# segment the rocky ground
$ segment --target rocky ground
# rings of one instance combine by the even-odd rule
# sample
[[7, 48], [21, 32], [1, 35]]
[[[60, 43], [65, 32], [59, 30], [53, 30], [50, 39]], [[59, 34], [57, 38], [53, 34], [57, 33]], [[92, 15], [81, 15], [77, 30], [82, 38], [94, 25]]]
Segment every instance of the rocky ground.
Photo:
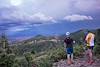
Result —
[[96, 61], [91, 65], [87, 63], [86, 58], [83, 57], [83, 58], [74, 59], [74, 63], [72, 65], [68, 65], [66, 62], [66, 60], [60, 60], [59, 62], [55, 62], [53, 65], [53, 67], [100, 67], [100, 59], [95, 58], [94, 60]]

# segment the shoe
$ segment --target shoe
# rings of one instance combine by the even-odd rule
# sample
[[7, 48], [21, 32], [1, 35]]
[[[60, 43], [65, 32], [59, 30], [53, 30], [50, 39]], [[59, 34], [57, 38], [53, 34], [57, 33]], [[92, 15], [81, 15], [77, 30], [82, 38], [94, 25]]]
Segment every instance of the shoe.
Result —
[[89, 62], [90, 65], [94, 63], [93, 59], [92, 61]]
[[71, 61], [67, 61], [67, 64], [70, 65], [73, 63]]
[[88, 60], [87, 63], [90, 63], [90, 60]]
[[71, 60], [71, 64], [74, 64], [73, 60], [72, 62]]

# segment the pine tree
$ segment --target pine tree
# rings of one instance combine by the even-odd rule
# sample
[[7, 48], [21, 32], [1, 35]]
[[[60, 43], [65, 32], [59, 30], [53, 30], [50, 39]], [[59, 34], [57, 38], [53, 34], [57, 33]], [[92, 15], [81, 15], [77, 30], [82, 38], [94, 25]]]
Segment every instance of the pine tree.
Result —
[[3, 49], [9, 48], [8, 47], [9, 44], [5, 34], [4, 33], [1, 37], [1, 44]]
[[[28, 52], [24, 54], [26, 61], [27, 59], [28, 67], [33, 67], [34, 63], [33, 62], [33, 58], [34, 56], [29, 52]], [[35, 65], [34, 67], [36, 67]]]
[[0, 39], [0, 67], [12, 67], [15, 61], [15, 54], [13, 54], [11, 48], [10, 48], [8, 40], [5, 34], [3, 34]]

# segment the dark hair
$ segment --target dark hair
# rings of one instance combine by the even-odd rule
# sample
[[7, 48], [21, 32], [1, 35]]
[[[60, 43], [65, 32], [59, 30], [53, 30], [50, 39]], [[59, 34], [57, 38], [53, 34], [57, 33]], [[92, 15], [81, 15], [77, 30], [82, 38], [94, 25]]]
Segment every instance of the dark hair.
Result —
[[88, 31], [88, 33], [95, 33], [92, 31]]
[[92, 32], [88, 30], [87, 32], [90, 33], [88, 32]]
[[89, 30], [86, 32], [90, 33], [94, 33], [92, 31]]

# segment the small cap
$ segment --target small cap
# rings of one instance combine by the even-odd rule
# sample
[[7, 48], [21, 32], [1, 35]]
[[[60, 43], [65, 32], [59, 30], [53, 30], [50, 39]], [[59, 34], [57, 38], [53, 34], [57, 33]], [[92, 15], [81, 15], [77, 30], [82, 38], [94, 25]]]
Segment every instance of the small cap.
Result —
[[71, 34], [68, 32], [66, 32], [66, 35], [69, 36]]

